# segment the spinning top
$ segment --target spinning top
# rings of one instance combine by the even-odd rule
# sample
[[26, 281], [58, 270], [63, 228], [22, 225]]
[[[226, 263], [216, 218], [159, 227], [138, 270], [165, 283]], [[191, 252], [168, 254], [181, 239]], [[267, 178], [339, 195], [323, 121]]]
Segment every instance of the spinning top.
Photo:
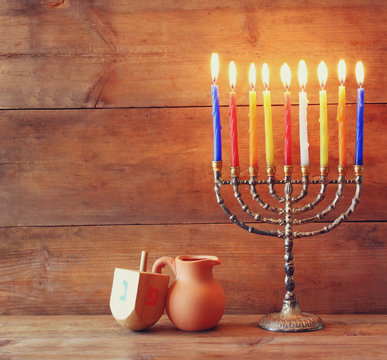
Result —
[[143, 330], [148, 328], [158, 321], [164, 311], [166, 297], [168, 289], [169, 280], [169, 276], [150, 272], [146, 272], [147, 257], [148, 253], [142, 250], [140, 267], [139, 271], [129, 270], [118, 268], [115, 269], [110, 301], [110, 308], [113, 316], [121, 326], [133, 330]]

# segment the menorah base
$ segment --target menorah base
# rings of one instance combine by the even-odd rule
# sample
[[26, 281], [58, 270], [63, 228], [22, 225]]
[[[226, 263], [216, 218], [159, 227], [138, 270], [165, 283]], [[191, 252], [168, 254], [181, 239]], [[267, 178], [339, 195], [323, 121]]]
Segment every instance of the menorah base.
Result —
[[297, 300], [284, 300], [282, 311], [278, 313], [272, 313], [265, 316], [260, 320], [258, 326], [263, 329], [270, 331], [283, 332], [306, 332], [319, 330], [324, 328], [325, 325], [319, 316], [313, 314], [301, 312]]

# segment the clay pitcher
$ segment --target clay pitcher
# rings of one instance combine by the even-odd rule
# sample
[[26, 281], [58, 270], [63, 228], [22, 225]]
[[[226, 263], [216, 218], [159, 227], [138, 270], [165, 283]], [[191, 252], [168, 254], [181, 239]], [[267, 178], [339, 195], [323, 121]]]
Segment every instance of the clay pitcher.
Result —
[[161, 273], [161, 269], [166, 265], [170, 267], [175, 275], [176, 279], [169, 288], [166, 303], [167, 314], [174, 325], [179, 329], [189, 331], [195, 331], [206, 330], [215, 327], [220, 320], [224, 312], [225, 306], [225, 296], [223, 290], [213, 277], [212, 270], [213, 266], [221, 264], [220, 259], [215, 256], [197, 256], [186, 255], [179, 256], [174, 259], [170, 257], [162, 257], [155, 262], [153, 266], [152, 272]]

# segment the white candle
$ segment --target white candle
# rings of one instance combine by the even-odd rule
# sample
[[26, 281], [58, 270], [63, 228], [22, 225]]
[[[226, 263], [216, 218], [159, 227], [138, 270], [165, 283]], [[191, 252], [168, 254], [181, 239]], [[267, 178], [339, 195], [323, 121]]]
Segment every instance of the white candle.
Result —
[[308, 150], [309, 144], [308, 144], [307, 121], [307, 107], [308, 101], [306, 92], [304, 90], [306, 85], [307, 79], [307, 71], [305, 61], [301, 60], [299, 64], [298, 75], [299, 83], [301, 88], [301, 92], [299, 92], [299, 124], [300, 146], [300, 158], [301, 166], [309, 166], [309, 154]]

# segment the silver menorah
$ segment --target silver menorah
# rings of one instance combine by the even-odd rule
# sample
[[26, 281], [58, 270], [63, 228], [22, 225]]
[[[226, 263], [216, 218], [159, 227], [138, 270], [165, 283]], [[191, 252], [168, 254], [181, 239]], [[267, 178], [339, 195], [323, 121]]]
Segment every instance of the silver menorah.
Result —
[[[338, 180], [328, 180], [328, 167], [320, 167], [320, 180], [309, 180], [310, 166], [301, 166], [302, 180], [292, 179], [293, 166], [284, 164], [284, 180], [275, 179], [275, 167], [267, 166], [267, 180], [257, 180], [258, 168], [250, 165], [249, 170], [250, 180], [239, 180], [240, 167], [231, 167], [231, 180], [223, 180], [221, 176], [222, 161], [212, 161], [214, 174], [215, 190], [217, 201], [230, 220], [248, 232], [255, 234], [283, 238], [285, 246], [285, 285], [286, 291], [281, 312], [266, 315], [259, 322], [259, 327], [266, 330], [284, 332], [299, 332], [320, 330], [325, 326], [320, 317], [313, 314], [301, 312], [294, 290], [295, 286], [293, 254], [293, 239], [297, 238], [314, 236], [328, 232], [336, 227], [350, 216], [359, 202], [362, 188], [363, 165], [354, 165], [355, 179], [346, 179], [346, 167], [338, 165]], [[350, 205], [344, 212], [328, 225], [318, 230], [307, 232], [293, 230], [294, 227], [299, 226], [319, 220], [335, 209], [342, 195], [345, 184], [356, 184], [356, 189]], [[221, 194], [221, 188], [225, 185], [230, 185], [233, 189], [234, 196], [240, 205], [243, 211], [250, 215], [256, 222], [272, 224], [278, 226], [278, 230], [262, 230], [248, 225], [242, 221], [227, 208]], [[252, 199], [264, 209], [279, 214], [280, 218], [269, 218], [253, 212], [243, 199], [239, 187], [241, 185], [249, 185]], [[334, 199], [325, 209], [310, 217], [299, 219], [294, 216], [311, 210], [324, 199], [328, 184], [337, 184], [337, 189]], [[284, 204], [284, 207], [275, 207], [262, 200], [257, 190], [257, 185], [267, 184], [270, 195], [280, 204]], [[320, 184], [320, 191], [312, 202], [300, 207], [293, 206], [298, 202], [306, 197], [308, 193], [308, 186]], [[293, 197], [293, 184], [301, 184], [302, 188], [298, 196]], [[275, 189], [275, 185], [284, 184], [284, 196], [279, 196]], [[280, 227], [284, 227], [282, 232]]]

